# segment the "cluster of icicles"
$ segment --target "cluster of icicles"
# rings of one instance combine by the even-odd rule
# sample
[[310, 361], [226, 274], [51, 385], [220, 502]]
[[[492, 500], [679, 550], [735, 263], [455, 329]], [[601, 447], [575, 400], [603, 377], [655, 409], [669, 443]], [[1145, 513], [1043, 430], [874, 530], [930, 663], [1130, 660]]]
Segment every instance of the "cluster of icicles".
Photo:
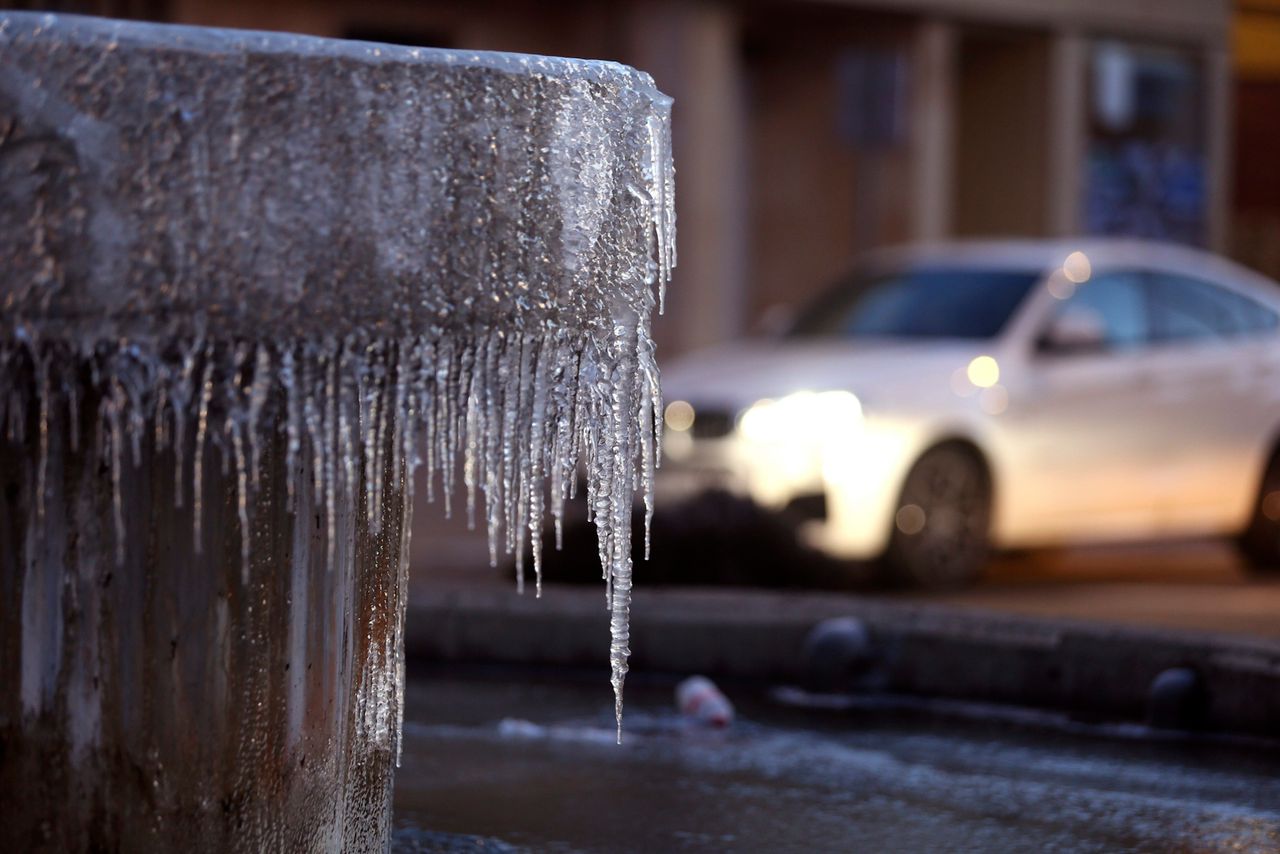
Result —
[[[651, 483], [658, 456], [659, 388], [646, 322], [629, 334], [602, 342], [584, 333], [549, 327], [533, 331], [502, 329], [388, 340], [358, 335], [317, 342], [115, 340], [77, 347], [24, 335], [0, 346], [0, 422], [10, 442], [37, 442], [35, 529], [43, 533], [51, 423], [65, 415], [72, 454], [91, 441], [111, 473], [117, 562], [126, 555], [121, 483], [140, 462], [149, 431], [157, 451], [173, 450], [176, 502], [191, 500], [195, 549], [202, 544], [202, 480], [216, 455], [236, 484], [244, 582], [249, 578], [251, 518], [265, 444], [285, 431], [290, 509], [305, 477], [326, 519], [328, 566], [334, 565], [336, 514], [363, 511], [375, 533], [381, 526], [384, 491], [403, 490], [401, 581], [405, 575], [415, 466], [426, 465], [429, 501], [438, 487], [448, 512], [459, 476], [466, 487], [466, 514], [483, 514], [493, 562], [501, 550], [514, 555], [522, 590], [524, 549], [530, 545], [539, 594], [541, 536], [548, 511], [560, 539], [565, 508], [584, 476], [589, 515], [596, 525], [611, 617], [611, 663], [619, 724], [629, 645], [632, 501], [639, 487], [651, 514]], [[96, 407], [96, 417], [82, 419], [86, 407]], [[93, 435], [81, 435], [80, 424], [90, 424]], [[365, 507], [358, 508], [363, 478]]]

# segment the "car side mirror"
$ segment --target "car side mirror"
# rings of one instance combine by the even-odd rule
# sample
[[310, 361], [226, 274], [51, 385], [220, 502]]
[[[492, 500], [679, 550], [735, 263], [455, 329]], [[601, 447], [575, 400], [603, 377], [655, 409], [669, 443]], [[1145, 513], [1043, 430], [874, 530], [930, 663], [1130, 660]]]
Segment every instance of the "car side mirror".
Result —
[[1038, 348], [1041, 353], [1056, 354], [1095, 353], [1106, 349], [1106, 330], [1101, 316], [1095, 311], [1081, 307], [1069, 308], [1054, 316], [1038, 341]]

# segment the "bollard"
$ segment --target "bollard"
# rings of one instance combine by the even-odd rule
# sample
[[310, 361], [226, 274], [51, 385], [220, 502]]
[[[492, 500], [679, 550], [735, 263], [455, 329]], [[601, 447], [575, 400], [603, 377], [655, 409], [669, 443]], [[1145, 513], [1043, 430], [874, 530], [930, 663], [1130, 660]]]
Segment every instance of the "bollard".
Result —
[[0, 12], [0, 685], [0, 847], [4, 850], [380, 850], [389, 846], [391, 781], [398, 754], [412, 468], [422, 462], [447, 501], [459, 476], [489, 533], [492, 552], [537, 548], [545, 512], [558, 520], [581, 467], [586, 473], [612, 616], [610, 653], [619, 714], [628, 647], [631, 500], [655, 466], [658, 388], [648, 321], [675, 260], [668, 101], [645, 75], [617, 64], [396, 47], [271, 34], [127, 23], [68, 16]]
[[1210, 705], [1210, 695], [1203, 678], [1195, 668], [1184, 666], [1166, 668], [1157, 674], [1148, 688], [1146, 706], [1147, 723], [1153, 727], [1173, 730], [1196, 731], [1204, 728]]
[[873, 669], [879, 656], [864, 620], [854, 617], [829, 618], [817, 624], [806, 637], [801, 653], [801, 671], [806, 689], [825, 693], [849, 691], [858, 686]]

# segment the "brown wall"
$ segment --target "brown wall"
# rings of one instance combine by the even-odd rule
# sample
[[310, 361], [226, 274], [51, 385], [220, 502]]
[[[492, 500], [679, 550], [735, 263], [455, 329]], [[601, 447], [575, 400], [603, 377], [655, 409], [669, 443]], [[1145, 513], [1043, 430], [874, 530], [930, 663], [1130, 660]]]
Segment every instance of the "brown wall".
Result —
[[1047, 232], [1047, 123], [1048, 48], [1045, 38], [1025, 33], [975, 33], [961, 38], [957, 74], [957, 127], [953, 226], [957, 236], [1040, 235]]
[[[412, 41], [455, 48], [491, 49], [623, 60], [652, 73], [660, 89], [673, 97], [680, 263], [668, 293], [668, 315], [655, 323], [655, 336], [664, 357], [718, 342], [750, 328], [766, 307], [801, 301], [836, 277], [862, 249], [924, 236], [1071, 233], [1077, 229], [1084, 122], [1060, 120], [1074, 112], [1049, 113], [1054, 99], [1084, 109], [1078, 97], [1062, 99], [1061, 59], [1081, 57], [1053, 46], [1082, 45], [1097, 35], [1138, 33], [1188, 44], [1217, 44], [1226, 28], [1226, 0], [848, 0], [844, 2], [665, 0], [536, 3], [528, 0], [169, 0], [168, 19], [191, 23]], [[858, 46], [901, 51], [908, 61], [904, 135], [890, 144], [866, 144], [841, 129], [840, 116], [847, 96], [837, 70], [842, 58]], [[924, 31], [941, 35], [932, 70], [919, 66]]]
[[1280, 2], [1273, 0], [1252, 0], [1236, 17], [1234, 37], [1234, 103], [1235, 131], [1232, 161], [1234, 168], [1233, 196], [1232, 251], [1236, 258], [1280, 279], [1280, 156], [1276, 155], [1280, 147]]
[[[840, 64], [851, 52], [870, 48], [882, 54], [896, 52], [905, 57], [905, 28], [901, 23], [845, 17], [840, 20], [812, 18], [758, 20], [747, 35], [746, 69], [749, 91], [749, 149], [750, 203], [748, 268], [751, 319], [775, 304], [801, 302], [847, 270], [857, 252], [908, 238], [907, 91], [900, 106], [902, 126], [898, 139], [869, 144], [852, 136], [840, 117], [850, 92], [841, 84]], [[904, 84], [908, 84], [910, 71], [905, 68]]]

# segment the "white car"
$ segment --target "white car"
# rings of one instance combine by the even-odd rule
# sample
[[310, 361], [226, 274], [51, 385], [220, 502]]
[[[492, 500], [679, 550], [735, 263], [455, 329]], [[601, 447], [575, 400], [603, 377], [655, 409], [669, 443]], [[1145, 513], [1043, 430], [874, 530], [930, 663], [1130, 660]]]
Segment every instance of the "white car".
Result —
[[877, 560], [901, 583], [949, 587], [976, 579], [990, 550], [1207, 535], [1233, 536], [1253, 566], [1280, 566], [1280, 286], [1225, 259], [1183, 247], [1142, 241], [1081, 240], [941, 244], [882, 252], [798, 315], [787, 334], [690, 355], [664, 369], [666, 442], [658, 482], [658, 500], [667, 502], [721, 487], [801, 518], [803, 538], [837, 557]]

